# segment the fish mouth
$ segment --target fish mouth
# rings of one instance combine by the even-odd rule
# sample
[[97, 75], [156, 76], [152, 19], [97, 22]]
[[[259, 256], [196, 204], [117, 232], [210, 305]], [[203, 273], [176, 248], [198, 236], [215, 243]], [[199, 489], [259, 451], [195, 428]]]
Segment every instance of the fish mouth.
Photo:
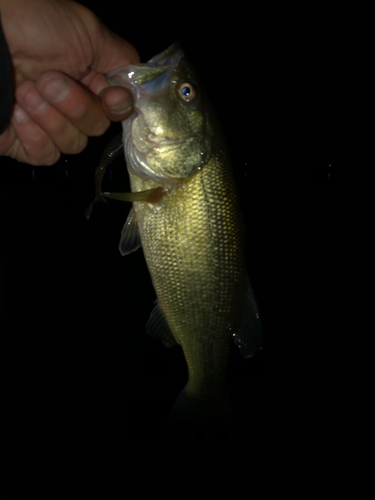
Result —
[[187, 141], [185, 137], [169, 137], [164, 130], [157, 126], [153, 127], [153, 131], [151, 131], [150, 126], [147, 122], [142, 108], [145, 104], [150, 96], [162, 95], [165, 90], [167, 90], [170, 84], [171, 74], [184, 54], [179, 42], [175, 42], [171, 46], [161, 53], [155, 56], [146, 63], [141, 63], [114, 70], [106, 75], [107, 80], [111, 85], [122, 86], [131, 91], [134, 101], [134, 113], [124, 122], [124, 126], [131, 134], [135, 143], [135, 147], [143, 154], [167, 147], [169, 148], [176, 147]]
[[[146, 180], [152, 180], [165, 186], [169, 183], [175, 183], [177, 179], [184, 177], [176, 168], [176, 159], [184, 157], [187, 146], [197, 139], [196, 137], [183, 135], [177, 131], [164, 127], [159, 112], [163, 112], [163, 103], [169, 91], [174, 71], [184, 55], [180, 44], [176, 42], [163, 52], [155, 56], [146, 63], [141, 63], [114, 70], [106, 75], [107, 81], [114, 86], [122, 86], [131, 91], [134, 100], [133, 111], [130, 117], [122, 122], [123, 130], [125, 157], [129, 172]], [[177, 161], [177, 165], [181, 165], [181, 160]]]
[[169, 76], [184, 54], [179, 42], [175, 42], [171, 46], [161, 53], [155, 56], [146, 63], [142, 63], [131, 65], [111, 71], [106, 76], [107, 81], [112, 85], [117, 86], [122, 86], [128, 88], [132, 93], [136, 104], [137, 100], [161, 89], [169, 83]]

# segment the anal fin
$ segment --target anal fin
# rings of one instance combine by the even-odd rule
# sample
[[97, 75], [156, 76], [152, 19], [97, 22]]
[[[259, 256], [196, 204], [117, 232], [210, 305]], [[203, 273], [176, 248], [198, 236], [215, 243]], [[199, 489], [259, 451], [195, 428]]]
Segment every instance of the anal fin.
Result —
[[149, 319], [146, 326], [147, 333], [156, 339], [163, 342], [167, 347], [172, 347], [178, 344], [177, 343], [170, 328], [160, 307], [158, 300], [156, 300], [155, 303], [156, 305], [152, 311]]

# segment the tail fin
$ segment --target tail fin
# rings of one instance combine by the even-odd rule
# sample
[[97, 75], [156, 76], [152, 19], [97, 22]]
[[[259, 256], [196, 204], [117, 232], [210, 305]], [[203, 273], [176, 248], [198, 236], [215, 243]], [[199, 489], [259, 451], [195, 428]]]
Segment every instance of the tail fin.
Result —
[[229, 429], [231, 418], [231, 405], [229, 393], [225, 393], [222, 397], [211, 399], [198, 399], [188, 396], [185, 386], [178, 396], [172, 408], [166, 423], [162, 432], [178, 432], [196, 428], [205, 429]]

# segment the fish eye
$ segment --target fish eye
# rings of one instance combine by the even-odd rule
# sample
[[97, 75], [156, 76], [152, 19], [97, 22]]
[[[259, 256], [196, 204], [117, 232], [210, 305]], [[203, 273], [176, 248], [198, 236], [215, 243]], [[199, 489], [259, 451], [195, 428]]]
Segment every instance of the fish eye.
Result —
[[179, 90], [179, 94], [181, 98], [187, 102], [189, 102], [193, 100], [196, 96], [196, 92], [193, 85], [189, 82], [185, 82], [180, 85]]

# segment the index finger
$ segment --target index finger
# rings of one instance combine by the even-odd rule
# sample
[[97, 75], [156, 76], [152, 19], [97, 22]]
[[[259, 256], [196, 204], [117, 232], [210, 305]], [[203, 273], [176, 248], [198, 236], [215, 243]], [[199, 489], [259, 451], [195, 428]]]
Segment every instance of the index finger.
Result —
[[88, 136], [95, 136], [103, 134], [111, 124], [106, 116], [102, 107], [100, 98], [88, 89], [83, 87], [77, 82], [66, 75], [56, 71], [52, 71], [43, 74], [38, 79], [36, 83], [37, 88], [43, 98], [69, 120], [81, 132]]

